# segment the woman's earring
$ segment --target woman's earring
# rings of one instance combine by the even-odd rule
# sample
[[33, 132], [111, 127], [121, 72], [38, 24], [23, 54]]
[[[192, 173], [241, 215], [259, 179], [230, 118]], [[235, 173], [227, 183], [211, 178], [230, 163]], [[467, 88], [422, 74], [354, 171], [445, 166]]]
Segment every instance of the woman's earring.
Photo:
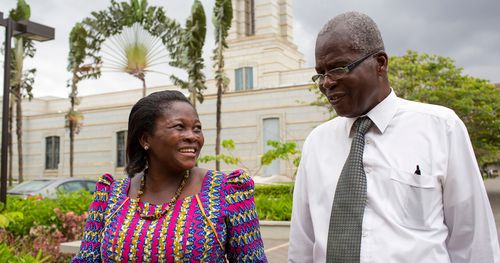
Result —
[[144, 145], [144, 150], [146, 150], [146, 152], [149, 148], [149, 146], [147, 144], [145, 147]]

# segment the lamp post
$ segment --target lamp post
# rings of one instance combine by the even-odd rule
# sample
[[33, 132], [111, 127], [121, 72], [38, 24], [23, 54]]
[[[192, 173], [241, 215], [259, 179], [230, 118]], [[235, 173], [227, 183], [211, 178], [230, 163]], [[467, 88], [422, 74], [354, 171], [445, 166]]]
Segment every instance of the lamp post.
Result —
[[14, 36], [25, 37], [37, 41], [45, 41], [54, 39], [55, 32], [54, 28], [28, 21], [14, 21], [9, 18], [3, 18], [3, 13], [0, 11], [0, 25], [5, 27], [4, 75], [4, 79], [2, 117], [1, 152], [0, 173], [0, 202], [4, 203], [4, 208], [6, 205], [7, 184], [8, 138], [8, 125], [10, 88], [10, 75], [11, 53], [11, 38]]

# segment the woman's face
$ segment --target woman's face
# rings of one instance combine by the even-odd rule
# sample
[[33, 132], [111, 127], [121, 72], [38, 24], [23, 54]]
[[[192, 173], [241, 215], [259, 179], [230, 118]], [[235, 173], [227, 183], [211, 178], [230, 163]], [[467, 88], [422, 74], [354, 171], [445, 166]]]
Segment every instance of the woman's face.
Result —
[[176, 101], [171, 104], [155, 122], [153, 134], [144, 136], [144, 142], [149, 146], [148, 153], [148, 159], [150, 167], [158, 166], [163, 168], [172, 172], [179, 172], [194, 168], [198, 156], [204, 143], [204, 137], [202, 131], [202, 126], [196, 111], [191, 105], [185, 102]]

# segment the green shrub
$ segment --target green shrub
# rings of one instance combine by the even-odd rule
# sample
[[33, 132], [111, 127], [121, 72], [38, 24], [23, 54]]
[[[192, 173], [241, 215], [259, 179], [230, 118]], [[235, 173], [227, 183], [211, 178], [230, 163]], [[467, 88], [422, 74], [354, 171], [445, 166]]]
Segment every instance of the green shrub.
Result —
[[39, 263], [48, 262], [49, 258], [50, 257], [43, 257], [41, 251], [39, 251], [36, 257], [34, 257], [28, 254], [18, 254], [14, 253], [13, 249], [11, 248], [6, 244], [0, 243], [0, 259], [2, 259], [2, 262], [17, 263]]
[[[0, 252], [0, 262], [43, 262], [48, 260], [51, 262], [68, 262], [72, 256], [61, 254], [58, 249], [61, 242], [77, 240], [81, 238], [88, 208], [94, 196], [87, 192], [76, 192], [78, 193], [64, 194], [60, 195], [55, 199], [41, 199], [38, 197], [31, 197], [27, 199], [23, 199], [9, 196], [7, 202], [7, 209], [0, 214], [0, 243], [5, 245]], [[15, 260], [11, 260], [9, 254], [12, 254]]]
[[74, 193], [60, 195], [55, 199], [39, 199], [35, 197], [33, 198], [24, 199], [9, 196], [7, 202], [7, 207], [3, 214], [7, 215], [12, 212], [21, 213], [21, 215], [17, 214], [16, 220], [9, 220], [6, 229], [17, 236], [23, 236], [28, 234], [31, 227], [39, 225], [47, 225], [45, 226], [55, 225], [61, 227], [62, 222], [57, 217], [54, 211], [55, 208], [59, 208], [61, 212], [66, 213], [64, 212], [72, 211], [76, 214], [80, 215], [87, 211], [90, 204], [93, 198], [91, 193], [83, 191]]
[[[3, 229], [4, 228], [15, 236], [21, 236], [28, 235], [32, 227], [41, 225], [50, 226], [55, 225], [57, 228], [62, 230], [62, 220], [54, 212], [57, 207], [62, 214], [71, 211], [76, 215], [81, 215], [87, 211], [92, 199], [92, 194], [85, 192], [78, 192], [76, 193], [60, 195], [57, 199], [41, 199], [33, 198], [23, 199], [9, 196], [7, 209], [0, 215]], [[260, 221], [261, 220], [290, 220], [291, 216], [293, 184], [282, 184], [278, 185], [255, 185], [255, 200]]]
[[291, 218], [292, 205], [293, 197], [292, 193], [293, 191], [293, 184], [285, 184], [283, 185], [257, 185], [255, 188], [255, 201], [259, 218], [259, 220], [289, 221]]
[[256, 185], [255, 188], [255, 196], [260, 196], [260, 195], [272, 197], [277, 197], [285, 195], [291, 195], [293, 192], [293, 184], [279, 184], [275, 185]]

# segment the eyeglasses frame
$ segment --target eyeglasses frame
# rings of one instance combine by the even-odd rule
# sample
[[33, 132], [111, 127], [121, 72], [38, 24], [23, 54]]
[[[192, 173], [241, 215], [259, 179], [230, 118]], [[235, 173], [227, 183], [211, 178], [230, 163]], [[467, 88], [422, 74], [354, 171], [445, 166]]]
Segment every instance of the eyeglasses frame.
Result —
[[[367, 59], [376, 54], [381, 51], [380, 50], [376, 50], [376, 51], [369, 53], [366, 55], [343, 67], [338, 67], [331, 69], [327, 71], [323, 74], [317, 74], [313, 76], [312, 77], [313, 82], [317, 83], [318, 84], [322, 84], [326, 78], [327, 77], [331, 79], [329, 80], [335, 81], [339, 80], [352, 71], [363, 62]], [[342, 76], [338, 78], [333, 79], [335, 78], [330, 77], [329, 72], [333, 72], [331, 71], [342, 71], [343, 75]], [[317, 81], [322, 78], [323, 76], [323, 81]]]

